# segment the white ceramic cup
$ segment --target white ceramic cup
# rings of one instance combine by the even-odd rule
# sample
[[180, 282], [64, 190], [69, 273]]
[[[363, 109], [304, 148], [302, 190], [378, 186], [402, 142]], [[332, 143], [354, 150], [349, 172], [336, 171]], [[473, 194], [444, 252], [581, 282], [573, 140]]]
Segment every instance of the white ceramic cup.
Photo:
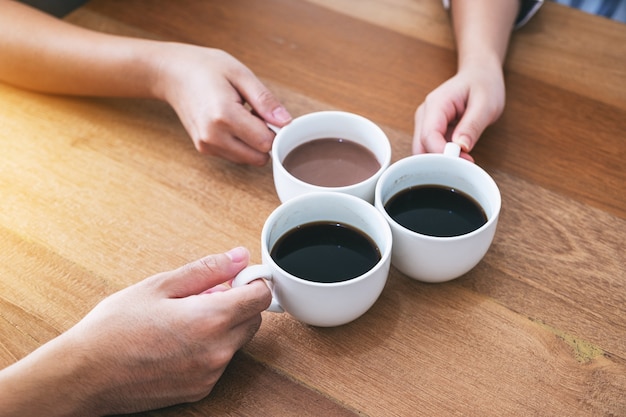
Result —
[[[355, 114], [339, 111], [322, 111], [304, 115], [296, 118], [283, 128], [270, 127], [277, 132], [271, 152], [275, 187], [280, 201], [284, 202], [296, 196], [312, 192], [327, 191], [341, 192], [352, 195], [373, 203], [376, 183], [384, 170], [389, 166], [391, 159], [391, 147], [387, 137], [380, 127], [368, 119]], [[297, 178], [287, 171], [283, 165], [284, 158], [296, 147], [312, 140], [322, 138], [339, 138], [349, 140], [364, 146], [375, 155], [380, 165], [380, 169], [367, 179], [355, 184], [336, 187], [324, 187], [305, 182]]]
[[[272, 290], [273, 296], [272, 304], [268, 310], [278, 312], [285, 311], [298, 320], [314, 326], [326, 327], [337, 326], [351, 322], [365, 313], [376, 302], [384, 287], [389, 273], [392, 244], [392, 236], [390, 228], [386, 220], [374, 206], [354, 196], [331, 192], [320, 192], [300, 196], [283, 203], [272, 212], [265, 222], [261, 236], [262, 264], [249, 266], [239, 273], [233, 282], [234, 287], [244, 285], [258, 278], [265, 279]], [[272, 258], [270, 254], [274, 245], [280, 237], [298, 226], [319, 221], [330, 221], [352, 226], [370, 237], [379, 249], [381, 258], [369, 271], [357, 277], [343, 281], [331, 283], [323, 283], [305, 280], [283, 270]]]
[[[393, 239], [392, 264], [403, 273], [416, 280], [427, 282], [442, 282], [454, 279], [468, 272], [484, 257], [492, 242], [496, 230], [501, 204], [501, 196], [495, 181], [480, 167], [459, 157], [459, 146], [453, 143], [448, 143], [443, 154], [425, 154], [415, 155], [402, 159], [391, 165], [381, 177], [375, 191], [375, 205], [388, 221], [392, 229]], [[480, 204], [486, 215], [488, 221], [479, 228], [463, 235], [448, 237], [435, 237], [415, 232], [397, 223], [387, 212], [384, 207], [390, 199], [402, 190], [418, 185], [441, 185], [459, 190], [470, 196]]]

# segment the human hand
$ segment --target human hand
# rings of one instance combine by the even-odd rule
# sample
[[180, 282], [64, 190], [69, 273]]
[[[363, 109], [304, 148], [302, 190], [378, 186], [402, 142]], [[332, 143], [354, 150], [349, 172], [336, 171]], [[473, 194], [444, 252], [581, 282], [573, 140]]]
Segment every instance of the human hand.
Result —
[[265, 122], [281, 127], [291, 121], [291, 116], [278, 100], [246, 66], [224, 51], [191, 45], [172, 43], [159, 44], [158, 61], [158, 75], [155, 87], [155, 95], [167, 101], [175, 110], [199, 152], [224, 158], [234, 162], [255, 165], [263, 165], [268, 161], [274, 133], [269, 130]]
[[236, 351], [251, 339], [261, 324], [261, 312], [270, 305], [271, 294], [267, 286], [260, 280], [245, 286], [219, 291], [208, 290], [232, 279], [248, 264], [249, 254], [244, 248], [236, 248], [225, 254], [211, 255], [172, 271], [157, 274], [106, 298], [75, 326], [58, 338], [66, 354], [80, 362], [81, 373], [73, 378], [81, 384], [72, 391], [73, 398], [79, 397], [84, 407], [79, 415], [103, 415], [127, 413], [158, 408], [178, 403], [196, 401], [208, 395]]
[[230, 280], [247, 265], [249, 256], [245, 249], [239, 247], [226, 254], [212, 255], [172, 271], [158, 274], [111, 296], [101, 303], [70, 331], [74, 339], [86, 351], [91, 353], [94, 371], [98, 372], [97, 403], [110, 414], [151, 409], [181, 402], [196, 401], [209, 394], [235, 352], [251, 339], [261, 324], [261, 312], [269, 306], [272, 294], [263, 282], [257, 281], [249, 285], [224, 291], [206, 292], [211, 288]]
[[462, 148], [461, 157], [473, 162], [470, 152], [487, 126], [496, 121], [503, 111], [505, 102], [505, 89], [502, 69], [498, 64], [490, 67], [484, 65], [462, 69], [454, 76], [432, 91], [418, 108], [415, 114], [415, 127], [413, 143], [413, 153], [441, 153], [449, 140], [458, 144]]

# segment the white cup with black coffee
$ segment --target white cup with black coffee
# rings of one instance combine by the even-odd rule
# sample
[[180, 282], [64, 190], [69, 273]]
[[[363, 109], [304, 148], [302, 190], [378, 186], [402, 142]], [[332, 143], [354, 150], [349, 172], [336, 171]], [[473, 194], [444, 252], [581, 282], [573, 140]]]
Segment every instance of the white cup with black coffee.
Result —
[[365, 117], [351, 113], [339, 111], [322, 111], [304, 115], [296, 118], [290, 123], [277, 131], [271, 152], [275, 187], [280, 200], [284, 202], [296, 196], [312, 192], [327, 191], [341, 192], [352, 195], [373, 203], [376, 182], [391, 162], [391, 147], [387, 137], [380, 127]]
[[392, 247], [392, 236], [390, 227], [383, 215], [372, 205], [359, 198], [347, 194], [331, 192], [318, 192], [295, 197], [277, 207], [266, 220], [261, 235], [262, 264], [249, 266], [239, 273], [233, 282], [233, 286], [240, 286], [260, 278], [266, 280], [272, 290], [273, 298], [269, 311], [280, 312], [285, 311], [298, 320], [314, 326], [327, 327], [343, 325], [356, 319], [369, 310], [379, 297], [386, 283], [389, 271]]
[[442, 282], [454, 279], [474, 268], [487, 252], [494, 238], [501, 206], [501, 196], [497, 185], [490, 175], [477, 165], [459, 157], [459, 146], [453, 143], [448, 143], [443, 154], [426, 154], [414, 155], [395, 162], [381, 176], [375, 189], [375, 205], [391, 226], [393, 237], [392, 265], [409, 277], [426, 282]]

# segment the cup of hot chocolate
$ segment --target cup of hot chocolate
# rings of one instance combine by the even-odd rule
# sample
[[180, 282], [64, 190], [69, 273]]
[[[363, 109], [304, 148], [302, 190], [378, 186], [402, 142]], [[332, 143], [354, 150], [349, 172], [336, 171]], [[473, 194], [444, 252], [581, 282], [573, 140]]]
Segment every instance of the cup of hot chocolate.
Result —
[[285, 311], [298, 320], [314, 326], [327, 327], [343, 325], [356, 319], [365, 313], [378, 299], [386, 283], [390, 266], [392, 246], [392, 234], [387, 221], [373, 205], [355, 196], [333, 192], [317, 192], [295, 197], [277, 207], [267, 219], [261, 233], [261, 264], [249, 266], [239, 273], [233, 281], [234, 288], [260, 278], [265, 280], [272, 290], [273, 300], [267, 311], [280, 312]]
[[346, 193], [373, 203], [375, 186], [378, 179], [391, 162], [391, 147], [387, 137], [380, 127], [368, 119], [359, 115], [340, 111], [321, 111], [300, 116], [283, 128], [277, 130], [271, 153], [275, 186], [279, 199], [283, 202], [300, 195], [312, 192], [327, 191]]
[[379, 179], [375, 192], [375, 205], [387, 220], [391, 227], [393, 235], [392, 265], [409, 277], [426, 282], [444, 282], [458, 277], [469, 271], [483, 258], [490, 246], [494, 237], [501, 207], [501, 195], [495, 182], [489, 174], [477, 165], [459, 157], [460, 147], [453, 143], [448, 143], [443, 154], [426, 154], [414, 155], [400, 160], [391, 165]]

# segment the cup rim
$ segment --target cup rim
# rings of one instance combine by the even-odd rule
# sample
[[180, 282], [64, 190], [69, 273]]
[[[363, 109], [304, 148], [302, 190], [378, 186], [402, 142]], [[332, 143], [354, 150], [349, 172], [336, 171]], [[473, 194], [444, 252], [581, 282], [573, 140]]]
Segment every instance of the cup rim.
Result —
[[[391, 258], [393, 238], [391, 227], [381, 212], [371, 204], [362, 199], [352, 195], [328, 191], [321, 192], [312, 192], [295, 197], [280, 205], [269, 215], [265, 222], [261, 233], [262, 245], [261, 252], [267, 255], [267, 261], [271, 263], [273, 268], [280, 270], [282, 274], [297, 282], [306, 284], [310, 286], [323, 288], [332, 287], [339, 287], [351, 284], [355, 282], [365, 280]], [[267, 241], [269, 233], [269, 225], [273, 224], [275, 219], [285, 211], [290, 209], [294, 204], [304, 204], [308, 200], [317, 200], [321, 198], [343, 199], [349, 201], [353, 204], [361, 205], [378, 219], [387, 244], [384, 250], [380, 250], [379, 242], [375, 241], [371, 235], [353, 224], [347, 223], [354, 228], [368, 235], [369, 238], [373, 240], [379, 248], [381, 256], [377, 263], [365, 273], [356, 277], [341, 281], [328, 283], [313, 281], [301, 278], [290, 273], [278, 265], [270, 255], [271, 249]], [[281, 236], [288, 231], [281, 233]]]
[[[501, 208], [501, 194], [496, 182], [484, 169], [474, 163], [470, 162], [459, 157], [452, 157], [441, 154], [431, 153], [413, 155], [403, 158], [390, 165], [390, 167], [382, 174], [377, 183], [375, 190], [374, 204], [384, 217], [393, 227], [401, 229], [411, 234], [432, 242], [451, 241], [457, 241], [471, 238], [473, 236], [492, 226], [498, 219]], [[478, 228], [468, 233], [454, 236], [433, 236], [414, 231], [402, 225], [392, 218], [384, 207], [386, 202], [382, 202], [382, 188], [385, 182], [401, 167], [415, 163], [419, 160], [424, 158], [435, 159], [439, 159], [444, 158], [459, 161], [455, 163], [467, 164], [468, 169], [473, 169], [480, 173], [487, 181], [489, 186], [495, 190], [496, 200], [490, 203], [494, 206], [493, 213], [495, 214], [489, 216], [486, 222]]]
[[[326, 110], [303, 114], [293, 119], [289, 124], [282, 128], [276, 135], [271, 152], [272, 162], [280, 172], [292, 181], [299, 185], [303, 185], [312, 188], [313, 192], [322, 192], [326, 191], [343, 192], [359, 187], [363, 184], [378, 180], [391, 164], [391, 157], [392, 151], [390, 142], [387, 136], [380, 126], [371, 120], [358, 114], [339, 110]], [[281, 139], [285, 135], [283, 132], [290, 130], [302, 120], [327, 116], [336, 116], [349, 118], [359, 120], [371, 126], [376, 132], [380, 136], [385, 139], [384, 144], [384, 154], [382, 160], [379, 160], [377, 154], [375, 154], [381, 165], [379, 169], [369, 177], [359, 182], [353, 184], [341, 186], [323, 186], [309, 183], [298, 178], [293, 175], [284, 167], [283, 162], [276, 151], [275, 146]]]

